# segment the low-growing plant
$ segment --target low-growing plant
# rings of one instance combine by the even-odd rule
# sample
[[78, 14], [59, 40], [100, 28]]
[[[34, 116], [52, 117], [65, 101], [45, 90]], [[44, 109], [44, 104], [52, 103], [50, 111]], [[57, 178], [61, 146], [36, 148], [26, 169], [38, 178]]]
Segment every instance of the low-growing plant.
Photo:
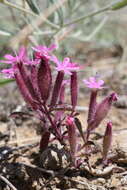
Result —
[[[82, 161], [78, 152], [84, 148], [84, 155], [90, 153], [90, 149], [88, 145], [90, 144], [89, 138], [92, 131], [96, 129], [107, 115], [110, 109], [113, 102], [117, 100], [117, 94], [114, 92], [110, 94], [106, 97], [98, 104], [97, 99], [98, 91], [104, 89], [104, 81], [99, 79], [98, 77], [91, 77], [87, 80], [83, 80], [84, 84], [91, 89], [90, 101], [88, 115], [86, 132], [83, 131], [85, 130], [82, 126], [80, 121], [77, 116], [78, 114], [76, 110], [78, 93], [78, 84], [77, 73], [81, 68], [78, 63], [72, 62], [70, 58], [66, 57], [61, 61], [51, 52], [58, 47], [54, 44], [49, 47], [43, 46], [41, 45], [33, 48], [33, 58], [29, 59], [27, 55], [27, 50], [23, 47], [20, 48], [18, 55], [14, 56], [7, 54], [2, 62], [12, 66], [8, 69], [3, 69], [1, 73], [5, 74], [7, 78], [14, 78], [21, 93], [25, 101], [32, 110], [34, 114], [40, 121], [42, 125], [43, 131], [41, 136], [40, 145], [40, 151], [44, 151], [47, 147], [51, 139], [51, 133], [55, 137], [51, 140], [58, 140], [60, 144], [64, 146], [66, 151], [70, 154], [71, 159], [73, 166], [78, 167], [82, 162]], [[107, 164], [107, 155], [111, 145], [112, 131], [112, 123], [108, 122], [104, 136], [103, 143], [103, 161]], [[65, 100], [65, 90], [67, 85], [70, 85], [71, 104], [69, 106]], [[81, 143], [78, 139], [82, 137], [83, 143]], [[65, 80], [67, 74], [69, 76], [69, 80]], [[54, 77], [54, 72], [56, 73], [56, 77]], [[69, 150], [65, 147], [69, 146]]]

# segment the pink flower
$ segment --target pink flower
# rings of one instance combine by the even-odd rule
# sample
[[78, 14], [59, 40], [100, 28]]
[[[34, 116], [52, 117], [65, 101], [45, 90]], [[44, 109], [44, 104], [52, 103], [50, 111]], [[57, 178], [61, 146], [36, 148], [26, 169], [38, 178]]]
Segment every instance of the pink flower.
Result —
[[88, 88], [99, 89], [105, 88], [103, 87], [104, 81], [102, 80], [97, 80], [97, 78], [95, 77], [91, 77], [87, 80], [83, 80], [83, 81]]
[[58, 47], [54, 44], [53, 44], [49, 46], [49, 48], [45, 46], [41, 45], [34, 47], [31, 48], [35, 51], [35, 57], [36, 59], [45, 58], [47, 60], [49, 60], [51, 56], [50, 54], [53, 50], [57, 48]]
[[72, 73], [70, 72], [75, 71], [79, 70], [79, 67], [77, 63], [73, 63], [69, 60], [71, 59], [67, 57], [65, 58], [64, 58], [63, 62], [59, 61], [56, 56], [52, 56], [51, 60], [56, 63], [57, 67], [56, 68], [57, 71], [64, 71], [65, 74], [67, 74], [71, 75]]
[[66, 120], [66, 125], [69, 126], [73, 125], [74, 121], [74, 118], [69, 116], [68, 117]]
[[11, 54], [7, 54], [3, 57], [7, 60], [1, 60], [0, 62], [7, 63], [7, 64], [11, 64], [23, 62], [27, 62], [28, 60], [26, 55], [26, 51], [25, 47], [21, 47], [18, 54], [19, 55], [13, 56]]
[[12, 68], [8, 68], [10, 69], [4, 69], [0, 72], [4, 74], [6, 78], [14, 78], [14, 69]]

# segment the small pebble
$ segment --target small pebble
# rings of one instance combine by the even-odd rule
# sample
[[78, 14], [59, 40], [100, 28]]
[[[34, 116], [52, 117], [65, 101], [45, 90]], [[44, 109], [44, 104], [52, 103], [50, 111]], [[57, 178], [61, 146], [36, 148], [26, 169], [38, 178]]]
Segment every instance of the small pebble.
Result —
[[103, 184], [105, 183], [105, 179], [103, 178], [99, 178], [98, 177], [97, 182]]
[[127, 175], [125, 176], [121, 179], [121, 184], [123, 185], [127, 185]]

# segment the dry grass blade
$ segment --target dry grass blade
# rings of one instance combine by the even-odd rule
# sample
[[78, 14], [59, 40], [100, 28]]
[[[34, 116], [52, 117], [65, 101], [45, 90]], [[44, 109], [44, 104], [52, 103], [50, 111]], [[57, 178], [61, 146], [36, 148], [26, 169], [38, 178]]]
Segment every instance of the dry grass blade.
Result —
[[21, 163], [21, 162], [17, 164], [22, 165], [26, 167], [31, 167], [29, 168], [35, 169], [39, 171], [47, 174], [53, 177], [56, 176], [56, 172], [55, 172], [51, 170], [44, 169], [32, 164]]
[[17, 190], [17, 188], [15, 188], [11, 182], [3, 176], [0, 175], [0, 179], [6, 183], [12, 190]]
[[54, 39], [56, 43], [56, 44], [63, 40], [65, 38], [70, 34], [71, 34], [71, 32], [75, 29], [76, 25], [72, 25], [72, 26], [65, 28], [64, 28], [60, 30], [54, 35]]
[[96, 169], [91, 168], [91, 171], [87, 165], [84, 169], [84, 171], [85, 171], [92, 175], [93, 176], [97, 177], [101, 177], [110, 176], [113, 172], [114, 170], [119, 171], [125, 172], [124, 171], [126, 170], [122, 168], [115, 165], [110, 165], [112, 166], [108, 166], [102, 170]]
[[41, 137], [33, 137], [35, 138], [30, 138], [19, 140], [21, 141], [17, 140], [19, 141], [16, 140], [10, 141], [7, 143], [3, 142], [5, 143], [0, 143], [0, 147], [7, 145], [18, 145], [16, 144], [20, 145], [24, 145], [28, 143], [34, 143], [39, 142], [40, 138]]
[[31, 9], [34, 13], [39, 14], [39, 12], [40, 12], [38, 7], [36, 1], [30, 0], [26, 0], [27, 3]]
[[85, 181], [80, 181], [75, 179], [71, 179], [71, 177], [69, 180], [75, 183], [77, 183], [83, 185], [84, 185], [84, 189], [86, 186], [88, 190], [92, 189], [91, 188], [89, 184]]
[[[34, 20], [32, 25], [27, 25], [20, 31], [19, 32], [19, 33], [12, 38], [8, 44], [11, 48], [12, 46], [14, 50], [15, 49], [19, 47], [19, 45], [27, 39], [29, 35], [33, 33], [34, 29], [32, 26], [33, 25], [37, 27], [40, 27], [44, 22], [45, 24], [45, 19], [47, 18], [55, 11], [64, 4], [67, 0], [63, 0], [59, 1], [56, 5], [56, 3], [53, 5], [46, 9], [45, 10], [45, 11], [38, 16], [37, 19]], [[56, 28], [59, 29], [59, 27]]]
[[[14, 8], [27, 14], [29, 14], [33, 16], [37, 16], [38, 18], [39, 15], [34, 13], [34, 12], [31, 11], [22, 7], [15, 4], [9, 2], [5, 0], [6, 1], [1, 2], [4, 4], [12, 8]], [[57, 29], [59, 27], [51, 22], [46, 18], [44, 17], [46, 16], [42, 15], [44, 20], [48, 25], [52, 26], [52, 27]]]

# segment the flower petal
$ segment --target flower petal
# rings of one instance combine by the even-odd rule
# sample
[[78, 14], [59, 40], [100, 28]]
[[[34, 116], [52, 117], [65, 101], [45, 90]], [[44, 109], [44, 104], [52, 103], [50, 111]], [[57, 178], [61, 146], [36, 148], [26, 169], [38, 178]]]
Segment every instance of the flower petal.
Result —
[[104, 81], [102, 80], [97, 80], [96, 77], [91, 77], [87, 80], [83, 80], [83, 81], [88, 88], [98, 89], [102, 89], [103, 87]]
[[59, 47], [55, 44], [51, 44], [48, 49], [49, 51], [53, 51], [53, 50], [58, 48]]
[[4, 58], [9, 60], [13, 60], [15, 57], [10, 54], [6, 54], [4, 57]]

